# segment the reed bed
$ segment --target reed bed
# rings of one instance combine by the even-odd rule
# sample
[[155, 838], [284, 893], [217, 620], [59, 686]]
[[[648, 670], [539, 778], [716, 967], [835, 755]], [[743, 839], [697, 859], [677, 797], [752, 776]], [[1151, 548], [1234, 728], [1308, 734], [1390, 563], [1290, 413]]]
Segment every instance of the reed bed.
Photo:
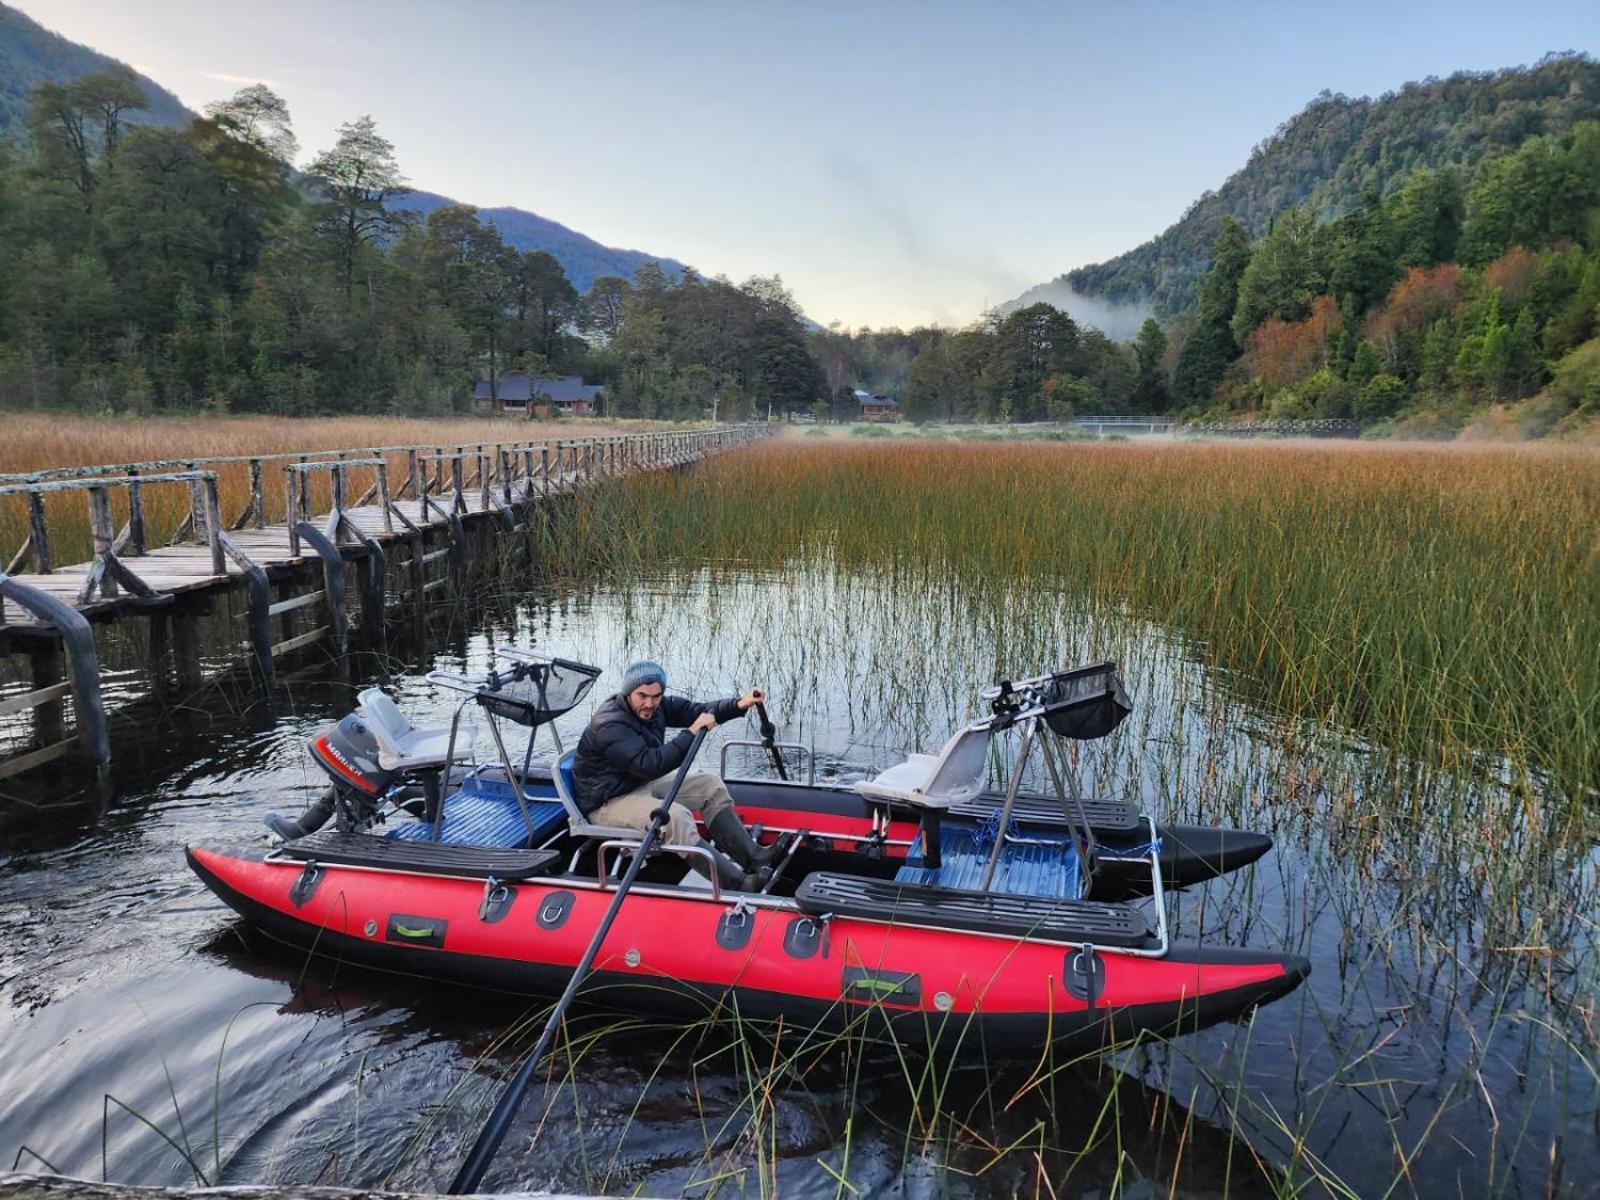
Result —
[[[674, 427], [662, 423], [630, 421], [624, 424], [584, 418], [544, 421], [488, 417], [433, 419], [376, 417], [292, 418], [263, 416], [130, 419], [23, 414], [0, 417], [0, 474], [22, 474], [62, 468], [219, 457], [348, 450], [354, 458], [367, 457], [362, 448], [416, 445], [454, 450], [459, 447], [647, 432]], [[58, 565], [88, 559], [90, 548], [86, 501], [82, 494], [67, 494], [48, 501], [49, 527]], [[184, 486], [157, 486], [147, 489], [147, 512], [155, 534], [170, 536], [190, 504]], [[231, 520], [250, 501], [248, 464], [236, 463], [205, 467], [216, 472], [225, 520]], [[22, 497], [0, 497], [0, 551], [10, 555], [27, 535], [27, 513]], [[282, 463], [268, 463], [263, 477], [269, 520], [283, 520], [286, 487]], [[392, 483], [397, 489], [404, 477], [405, 455], [387, 455]], [[326, 507], [329, 483], [321, 474], [312, 476], [313, 501]], [[119, 488], [111, 496], [116, 521], [126, 520], [126, 495]], [[352, 480], [365, 489], [367, 472], [356, 471]]]
[[681, 558], [775, 568], [824, 553], [844, 571], [890, 569], [910, 587], [933, 586], [951, 572], [979, 590], [1031, 580], [1058, 588], [1065, 604], [1087, 602], [1143, 617], [1184, 635], [1193, 653], [1276, 713], [1335, 724], [1443, 762], [1494, 756], [1503, 771], [1547, 774], [1565, 797], [1593, 799], [1600, 770], [1600, 455], [1552, 448], [1331, 447], [1326, 445], [1006, 445], [790, 443], [763, 446], [672, 478], [637, 479], [589, 498], [566, 553], [569, 569], [632, 569]]

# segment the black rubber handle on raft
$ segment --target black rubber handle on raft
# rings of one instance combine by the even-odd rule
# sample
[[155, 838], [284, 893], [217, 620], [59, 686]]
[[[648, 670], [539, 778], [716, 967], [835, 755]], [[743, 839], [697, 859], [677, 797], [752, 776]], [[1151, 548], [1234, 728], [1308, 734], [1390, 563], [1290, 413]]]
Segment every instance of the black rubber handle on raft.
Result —
[[780, 752], [775, 742], [776, 728], [768, 715], [763, 702], [759, 701], [755, 705], [764, 746], [768, 750], [780, 780], [787, 781], [788, 778]]
[[664, 801], [652, 814], [652, 820], [596, 932], [550, 1016], [531, 1055], [526, 1059], [504, 1091], [466, 1159], [449, 1186], [447, 1194], [458, 1195], [474, 1192], [498, 1149], [537, 1069], [548, 1051], [560, 1022], [589, 970], [647, 856], [656, 843], [670, 808], [706, 735], [703, 730], [696, 733]]

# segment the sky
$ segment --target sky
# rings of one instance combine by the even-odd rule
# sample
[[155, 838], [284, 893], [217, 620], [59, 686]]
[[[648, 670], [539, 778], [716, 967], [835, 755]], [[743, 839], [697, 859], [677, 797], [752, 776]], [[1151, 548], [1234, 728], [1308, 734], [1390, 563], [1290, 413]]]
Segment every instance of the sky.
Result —
[[265, 82], [289, 102], [303, 162], [334, 143], [340, 124], [370, 113], [413, 186], [484, 207], [511, 205], [554, 219], [603, 243], [676, 258], [711, 276], [780, 275], [810, 318], [855, 328], [970, 323], [983, 311], [1071, 268], [1115, 256], [1156, 235], [1245, 162], [1252, 148], [1323, 90], [1372, 96], [1426, 76], [1531, 63], [1550, 50], [1600, 50], [1600, 5], [1592, 0], [1336, 4], [1207, 2], [902, 3], [897, 0], [574, 3], [521, 0], [6, 0], [44, 26], [135, 66], [197, 110], [251, 82]]

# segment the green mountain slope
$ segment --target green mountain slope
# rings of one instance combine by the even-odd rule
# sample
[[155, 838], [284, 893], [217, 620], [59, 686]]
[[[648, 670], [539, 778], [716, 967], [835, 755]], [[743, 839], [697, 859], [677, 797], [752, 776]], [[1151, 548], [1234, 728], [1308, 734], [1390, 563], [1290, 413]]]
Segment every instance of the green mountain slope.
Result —
[[1564, 132], [1580, 121], [1600, 117], [1600, 62], [1584, 54], [1549, 55], [1534, 66], [1487, 73], [1462, 73], [1412, 84], [1373, 100], [1324, 93], [1257, 147], [1246, 164], [1219, 188], [1200, 197], [1178, 222], [1154, 239], [1112, 260], [1076, 269], [1030, 291], [1028, 297], [1045, 299], [1052, 290], [1124, 305], [1152, 306], [1164, 316], [1194, 307], [1223, 216], [1234, 216], [1256, 237], [1264, 233], [1275, 216], [1296, 205], [1306, 205], [1322, 220], [1353, 210], [1368, 187], [1388, 195], [1417, 169], [1450, 165], [1468, 169], [1486, 159], [1511, 153], [1531, 136]]
[[[14, 9], [0, 3], [0, 135], [21, 133], [27, 110], [29, 92], [43, 82], [63, 83], [119, 65], [119, 61], [56, 34]], [[129, 120], [178, 128], [186, 126], [193, 116], [172, 93], [140, 74], [139, 82], [149, 99], [148, 109], [127, 114]]]

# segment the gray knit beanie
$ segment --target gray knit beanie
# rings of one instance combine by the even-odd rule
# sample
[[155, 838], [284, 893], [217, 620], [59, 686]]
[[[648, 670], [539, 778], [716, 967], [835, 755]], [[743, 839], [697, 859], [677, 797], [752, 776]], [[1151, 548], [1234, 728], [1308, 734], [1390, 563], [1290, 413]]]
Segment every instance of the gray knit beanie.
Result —
[[620, 694], [626, 696], [639, 687], [652, 683], [660, 684], [665, 689], [666, 675], [660, 664], [651, 660], [640, 660], [629, 665], [624, 672]]

